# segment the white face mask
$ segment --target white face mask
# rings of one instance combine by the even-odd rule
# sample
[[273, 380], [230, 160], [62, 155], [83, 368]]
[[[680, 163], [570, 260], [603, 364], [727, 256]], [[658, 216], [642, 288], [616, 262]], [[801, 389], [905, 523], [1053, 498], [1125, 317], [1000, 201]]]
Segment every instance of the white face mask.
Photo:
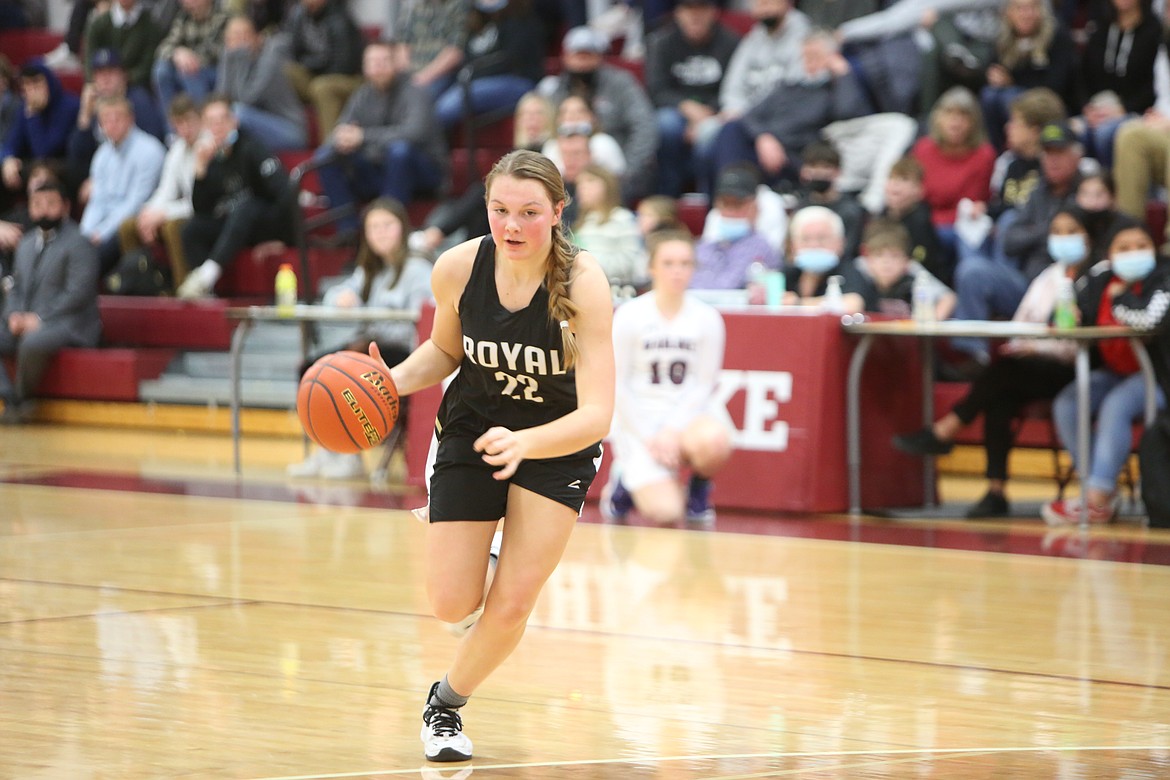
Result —
[[746, 237], [752, 233], [752, 224], [748, 219], [742, 218], [730, 218], [721, 216], [716, 224], [716, 233], [718, 241], [730, 242], [734, 242]]
[[1152, 250], [1136, 250], [1127, 252], [1118, 253], [1111, 258], [1111, 267], [1114, 275], [1127, 282], [1134, 282], [1145, 278], [1153, 270], [1156, 263], [1156, 258]]
[[838, 256], [831, 250], [820, 248], [810, 248], [798, 251], [794, 258], [795, 265], [803, 271], [821, 274], [826, 273], [837, 265], [839, 261]]
[[1047, 242], [1048, 253], [1055, 262], [1065, 266], [1071, 265], [1081, 262], [1087, 255], [1087, 246], [1083, 236], [1076, 234], [1070, 235], [1049, 235]]

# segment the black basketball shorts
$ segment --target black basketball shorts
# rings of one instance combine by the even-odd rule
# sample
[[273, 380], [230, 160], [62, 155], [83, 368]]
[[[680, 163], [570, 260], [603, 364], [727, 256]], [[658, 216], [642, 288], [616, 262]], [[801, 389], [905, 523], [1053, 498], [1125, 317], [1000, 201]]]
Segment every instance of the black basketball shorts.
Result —
[[601, 443], [580, 452], [556, 458], [522, 461], [510, 480], [497, 480], [492, 475], [501, 468], [484, 462], [481, 454], [473, 449], [474, 437], [448, 434], [439, 441], [429, 485], [429, 522], [460, 521], [497, 521], [506, 514], [508, 488], [514, 484], [571, 508], [579, 514], [601, 461]]

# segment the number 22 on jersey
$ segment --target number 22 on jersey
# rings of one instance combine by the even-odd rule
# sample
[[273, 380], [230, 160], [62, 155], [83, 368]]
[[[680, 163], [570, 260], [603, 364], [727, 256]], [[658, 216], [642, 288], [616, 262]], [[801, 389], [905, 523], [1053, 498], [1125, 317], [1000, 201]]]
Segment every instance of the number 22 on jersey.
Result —
[[538, 394], [539, 386], [537, 380], [532, 377], [522, 374], [513, 375], [503, 371], [497, 371], [494, 376], [496, 380], [504, 383], [501, 394], [517, 400], [524, 400], [543, 404], [544, 399]]

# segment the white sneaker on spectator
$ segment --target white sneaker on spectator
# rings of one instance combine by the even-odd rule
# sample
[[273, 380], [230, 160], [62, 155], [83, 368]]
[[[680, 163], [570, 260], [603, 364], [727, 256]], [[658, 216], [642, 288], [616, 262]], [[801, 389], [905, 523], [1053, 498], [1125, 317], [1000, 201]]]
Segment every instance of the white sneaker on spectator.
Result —
[[67, 43], [62, 42], [54, 49], [43, 56], [43, 61], [45, 65], [54, 70], [78, 70], [82, 69], [82, 64], [69, 48]]
[[327, 451], [319, 447], [314, 449], [306, 459], [298, 463], [289, 465], [286, 470], [287, 475], [291, 477], [313, 477], [318, 476], [321, 468], [325, 461]]
[[183, 300], [192, 300], [205, 299], [213, 297], [213, 289], [221, 274], [218, 264], [211, 261], [207, 261], [190, 272], [176, 291], [176, 297]]
[[338, 480], [359, 479], [365, 476], [364, 462], [360, 453], [350, 454], [343, 454], [335, 453], [325, 450], [321, 450], [325, 453], [318, 474], [321, 478]]

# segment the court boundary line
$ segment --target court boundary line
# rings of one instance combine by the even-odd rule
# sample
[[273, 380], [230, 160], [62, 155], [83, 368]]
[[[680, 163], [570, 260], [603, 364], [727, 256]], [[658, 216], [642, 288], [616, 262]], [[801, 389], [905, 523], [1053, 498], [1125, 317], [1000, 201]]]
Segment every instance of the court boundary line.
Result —
[[[424, 768], [455, 771], [467, 767], [483, 771], [605, 765], [630, 765], [679, 761], [761, 759], [859, 757], [859, 756], [924, 758], [953, 755], [957, 756], [1014, 753], [1054, 752], [1061, 753], [1084, 752], [1126, 752], [1170, 750], [1170, 745], [1092, 745], [1088, 746], [1025, 746], [946, 748], [911, 748], [837, 751], [809, 751], [667, 756], [653, 756], [634, 758], [590, 759], [525, 763], [505, 763], [477, 765], [474, 761], [450, 764], [424, 763]], [[249, 780], [343, 780], [347, 778], [386, 776], [398, 776], [418, 773], [420, 768], [412, 768], [285, 776], [268, 776], [254, 777]], [[735, 778], [765, 777], [776, 773], [762, 774], [734, 775]]]
[[[994, 674], [1017, 675], [1025, 677], [1170, 691], [1170, 686], [1109, 679], [1093, 678], [1048, 672], [1010, 669], [999, 667], [853, 654], [824, 650], [805, 650], [789, 648], [774, 648], [716, 642], [711, 640], [670, 638], [590, 629], [568, 628], [536, 624], [528, 626], [528, 630], [567, 632], [605, 638], [632, 641], [678, 643], [728, 649], [844, 660], [856, 660], [920, 666], [932, 669], [971, 670]], [[0, 582], [8, 581], [96, 590], [117, 590], [135, 594], [220, 600], [220, 604], [191, 605], [119, 611], [128, 614], [164, 610], [169, 611], [196, 608], [217, 608], [227, 606], [267, 606], [316, 609], [342, 613], [358, 613], [426, 620], [433, 620], [432, 616], [422, 613], [359, 607], [256, 598], [238, 598], [104, 585], [93, 585], [0, 577]], [[48, 618], [43, 620], [85, 619], [100, 614], [120, 614], [116, 613], [88, 613]], [[17, 621], [0, 621], [0, 625], [12, 625]], [[28, 622], [42, 619], [32, 618]]]

